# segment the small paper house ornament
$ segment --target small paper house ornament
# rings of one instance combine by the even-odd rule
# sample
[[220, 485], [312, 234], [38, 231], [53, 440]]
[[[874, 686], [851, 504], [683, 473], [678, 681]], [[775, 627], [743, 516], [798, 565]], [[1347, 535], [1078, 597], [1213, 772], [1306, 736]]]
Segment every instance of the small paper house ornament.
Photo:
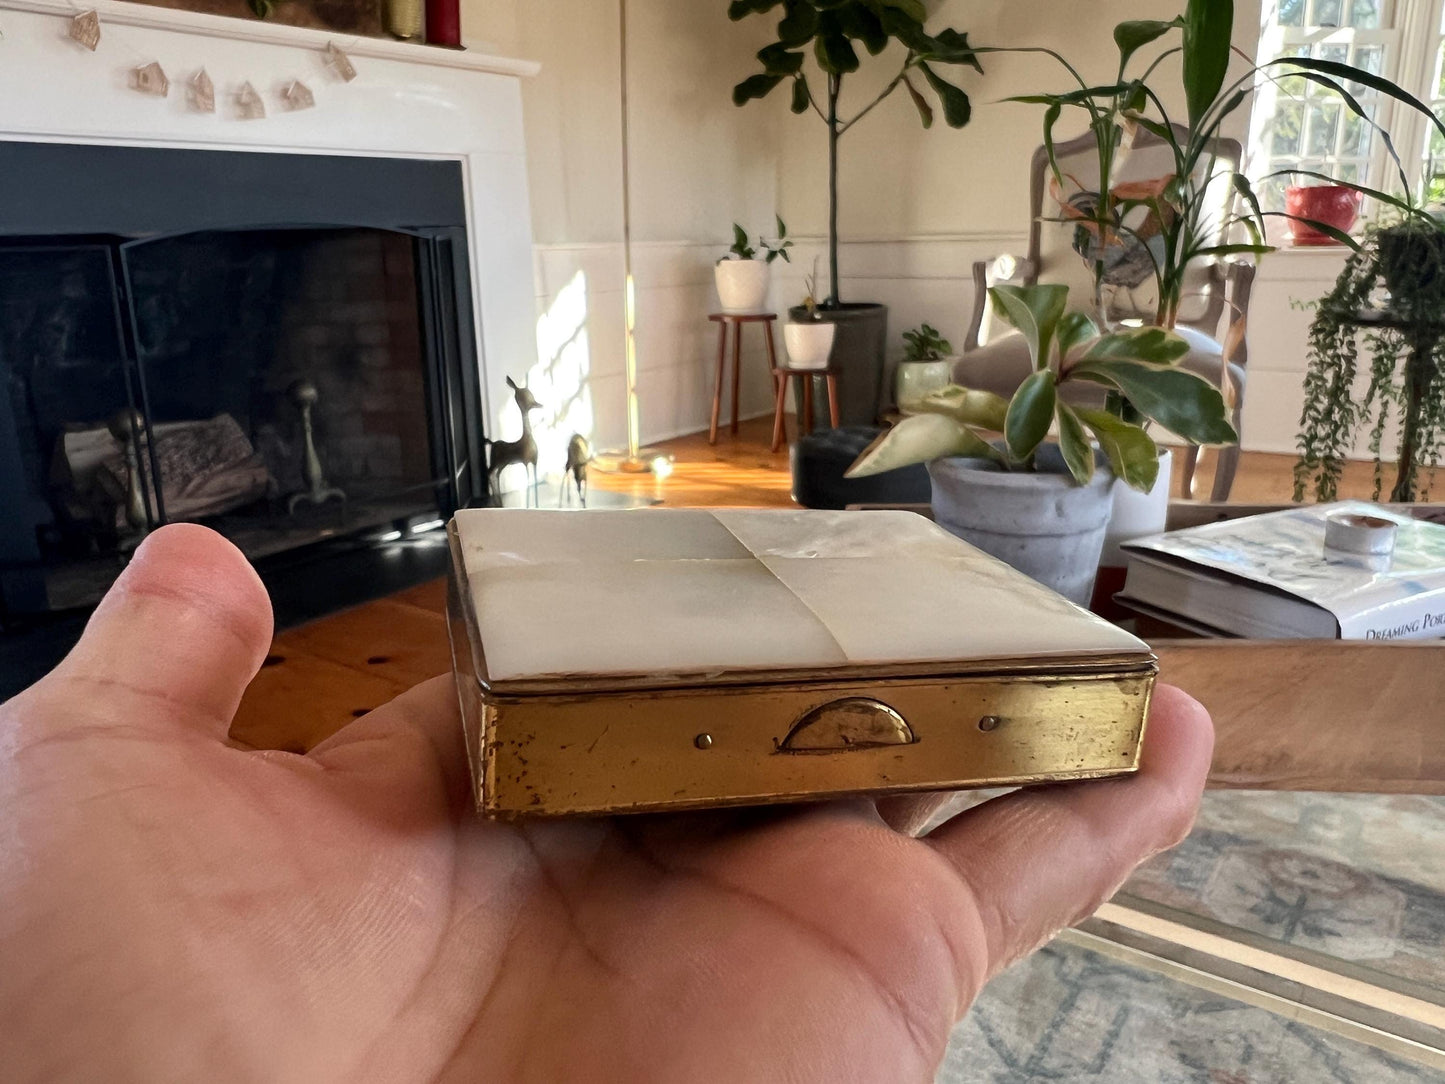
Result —
[[201, 67], [191, 78], [187, 87], [190, 108], [196, 112], [215, 113], [215, 105], [214, 84], [205, 69]]
[[70, 20], [68, 34], [72, 39], [91, 51], [96, 51], [101, 35], [100, 23], [97, 12], [93, 10], [87, 10], [76, 15]]
[[348, 55], [333, 43], [329, 42], [326, 46], [324, 52], [325, 63], [334, 73], [337, 77], [346, 82], [352, 81], [356, 76], [356, 70]]
[[314, 94], [305, 84], [298, 80], [292, 80], [283, 90], [281, 95], [290, 110], [301, 110], [311, 108], [315, 105]]
[[263, 119], [266, 114], [264, 101], [248, 80], [243, 83], [236, 96], [236, 104], [239, 116], [243, 119]]
[[168, 96], [169, 84], [169, 79], [158, 62], [153, 61], [147, 64], [136, 67], [132, 72], [132, 84], [135, 89], [143, 93], [164, 97]]

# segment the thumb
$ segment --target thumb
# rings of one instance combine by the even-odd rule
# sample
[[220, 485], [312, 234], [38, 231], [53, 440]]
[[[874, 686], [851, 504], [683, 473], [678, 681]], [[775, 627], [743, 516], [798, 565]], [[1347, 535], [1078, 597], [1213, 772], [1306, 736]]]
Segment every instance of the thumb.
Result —
[[88, 713], [103, 707], [132, 725], [155, 727], [179, 724], [211, 728], [220, 736], [229, 725], [244, 690], [265, 657], [272, 635], [272, 613], [264, 586], [241, 552], [216, 532], [194, 524], [174, 524], [157, 529], [145, 541], [94, 612], [77, 646], [37, 688], [84, 690]]

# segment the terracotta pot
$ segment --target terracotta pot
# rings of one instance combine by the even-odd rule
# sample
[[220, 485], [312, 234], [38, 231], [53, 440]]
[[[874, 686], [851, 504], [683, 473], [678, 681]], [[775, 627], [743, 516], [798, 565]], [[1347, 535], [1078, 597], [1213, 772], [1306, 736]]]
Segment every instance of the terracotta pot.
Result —
[[[1356, 222], [1360, 210], [1361, 193], [1342, 185], [1317, 185], [1313, 186], [1290, 186], [1285, 191], [1285, 207], [1287, 214], [1329, 225], [1347, 233]], [[1303, 222], [1291, 218], [1290, 227], [1294, 244], [1298, 246], [1337, 245], [1339, 241]]]

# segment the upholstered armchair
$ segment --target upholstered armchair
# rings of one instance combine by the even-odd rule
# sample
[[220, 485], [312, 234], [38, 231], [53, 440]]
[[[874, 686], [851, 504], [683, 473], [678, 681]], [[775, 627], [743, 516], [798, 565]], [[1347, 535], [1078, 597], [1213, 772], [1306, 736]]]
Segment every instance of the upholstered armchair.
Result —
[[[1051, 173], [1047, 149], [1041, 146], [1032, 157], [1030, 180], [1031, 220], [1027, 253], [1021, 257], [1007, 255], [973, 264], [974, 306], [954, 380], [963, 385], [1010, 395], [1032, 368], [1024, 337], [1013, 331], [983, 341], [988, 312], [988, 289], [999, 282], [1060, 282], [1070, 286], [1070, 307], [1093, 313], [1093, 268], [1074, 247], [1077, 226], [1061, 219], [1057, 192], [1050, 192]], [[1226, 367], [1221, 341], [1235, 343], [1227, 370], [1233, 391], [1234, 423], [1237, 431], [1246, 383], [1244, 329], [1255, 268], [1249, 263], [1202, 258], [1190, 266], [1176, 328], [1191, 344], [1183, 366], [1220, 386]], [[1111, 253], [1103, 297], [1110, 320], [1152, 322], [1157, 306], [1157, 288], [1147, 255], [1122, 249]], [[1055, 157], [1072, 188], [1063, 197], [1086, 210], [1098, 186], [1097, 158], [1092, 133], [1055, 145]], [[1113, 184], [1154, 180], [1173, 171], [1173, 157], [1164, 139], [1140, 131]], [[1236, 140], [1218, 140], [1213, 150], [1217, 178], [1208, 191], [1218, 191], [1218, 219], [1225, 222], [1234, 193], [1227, 174], [1240, 166], [1241, 148]], [[1221, 448], [1211, 495], [1214, 500], [1227, 500], [1237, 467], [1239, 448]], [[1199, 449], [1188, 445], [1180, 458], [1184, 494], [1192, 496]], [[1105, 389], [1099, 388], [1096, 397], [1091, 390], [1070, 391], [1086, 405], [1102, 404]]]

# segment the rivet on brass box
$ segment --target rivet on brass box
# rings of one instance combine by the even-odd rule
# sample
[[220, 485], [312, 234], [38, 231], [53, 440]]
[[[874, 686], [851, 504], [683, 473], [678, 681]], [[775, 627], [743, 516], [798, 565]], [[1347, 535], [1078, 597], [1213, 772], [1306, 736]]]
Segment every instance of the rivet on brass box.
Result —
[[462, 510], [448, 526], [453, 556], [448, 624], [477, 806], [489, 816], [597, 814], [810, 800], [847, 795], [1006, 785], [1114, 775], [1135, 770], [1156, 664], [1146, 645], [909, 512], [637, 510], [623, 511]]

